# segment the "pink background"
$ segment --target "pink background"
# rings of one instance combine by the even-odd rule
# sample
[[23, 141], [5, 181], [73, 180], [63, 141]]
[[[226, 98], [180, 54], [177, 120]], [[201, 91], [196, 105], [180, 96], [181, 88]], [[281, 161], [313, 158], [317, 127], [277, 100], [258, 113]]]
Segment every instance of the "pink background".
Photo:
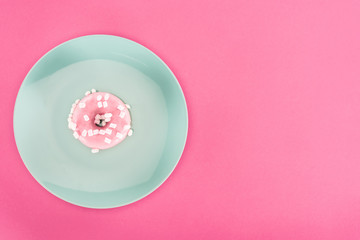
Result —
[[[3, 118], [0, 125], [1, 155], [0, 180], [0, 239], [267, 239], [285, 240], [340, 239], [360, 239], [360, 1], [266, 1], [223, 1], [170, 1], [76, 0], [50, 1], [0, 0], [0, 66], [1, 96], [0, 113]], [[189, 107], [189, 136], [183, 156], [173, 174], [159, 189], [144, 199], [128, 206], [107, 210], [86, 209], [69, 204], [51, 195], [35, 181], [25, 167], [17, 151], [12, 130], [12, 115], [17, 92], [28, 71], [41, 56], [55, 46], [72, 38], [95, 33], [119, 35], [139, 42], [157, 53], [173, 70], [183, 88]]]

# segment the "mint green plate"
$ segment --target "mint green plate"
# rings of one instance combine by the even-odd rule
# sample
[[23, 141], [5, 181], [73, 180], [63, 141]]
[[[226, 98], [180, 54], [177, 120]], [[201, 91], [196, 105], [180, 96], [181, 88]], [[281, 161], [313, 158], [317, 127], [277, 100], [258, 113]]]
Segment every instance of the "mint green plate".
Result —
[[[92, 208], [110, 208], [122, 206], [136, 201], [151, 193], [164, 182], [176, 166], [183, 151], [187, 135], [188, 119], [186, 104], [182, 90], [174, 75], [161, 59], [145, 47], [127, 39], [108, 35], [89, 35], [68, 41], [56, 47], [43, 56], [32, 68], [21, 85], [16, 101], [14, 113], [14, 130], [17, 147], [28, 170], [43, 187], [56, 196], [66, 201], [80, 206]], [[95, 154], [73, 137], [72, 132], [67, 127], [67, 118], [72, 104], [75, 100], [83, 97], [85, 92], [93, 88], [114, 94], [119, 97], [131, 106], [133, 135], [114, 147]]]

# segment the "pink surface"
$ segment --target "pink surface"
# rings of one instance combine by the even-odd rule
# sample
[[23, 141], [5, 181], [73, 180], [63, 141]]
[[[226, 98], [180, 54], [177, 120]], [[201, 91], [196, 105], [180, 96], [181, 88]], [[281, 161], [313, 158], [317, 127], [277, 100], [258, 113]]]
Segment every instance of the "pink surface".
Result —
[[[123, 102], [117, 97], [109, 93], [101, 92], [95, 92], [83, 97], [75, 107], [71, 119], [76, 125], [75, 133], [76, 131], [79, 136], [78, 140], [88, 147], [94, 149], [107, 149], [113, 147], [121, 142], [126, 138], [130, 128], [124, 126], [131, 127], [131, 119], [129, 111]], [[95, 123], [96, 115], [104, 115], [106, 114], [111, 114], [110, 121], [103, 127], [98, 127]], [[88, 135], [82, 136], [84, 130], [87, 134], [90, 129], [92, 130], [105, 131], [110, 131], [104, 134], [98, 134], [91, 136]], [[85, 104], [85, 108], [80, 108], [81, 103]], [[84, 115], [88, 115], [88, 120], [84, 120]], [[111, 124], [115, 124], [117, 127], [110, 127]], [[110, 139], [110, 142], [105, 142], [105, 139]], [[106, 95], [108, 95], [108, 100], [104, 99]], [[100, 108], [99, 109], [98, 102], [101, 102]], [[98, 96], [100, 96], [100, 100], [96, 100]], [[120, 117], [121, 113], [125, 114], [121, 117]], [[118, 109], [120, 105], [122, 110]], [[68, 127], [72, 127], [70, 123]]]
[[[1, 151], [0, 184], [0, 239], [272, 239], [281, 240], [344, 239], [351, 240], [360, 239], [360, 33], [360, 1], [264, 1], [215, 0], [211, 1], [136, 1], [102, 0], [26, 1], [15, 0], [0, 2], [1, 103], [0, 112], [3, 119], [0, 127]], [[95, 33], [119, 35], [136, 41], [151, 49], [167, 63], [177, 76], [186, 96], [189, 110], [189, 136], [183, 156], [170, 178], [156, 191], [144, 199], [128, 206], [109, 210], [95, 210], [78, 207], [65, 202], [50, 194], [33, 179], [22, 162], [16, 148], [11, 125], [13, 109], [17, 93], [22, 81], [32, 66], [42, 55], [55, 46], [72, 38]]]

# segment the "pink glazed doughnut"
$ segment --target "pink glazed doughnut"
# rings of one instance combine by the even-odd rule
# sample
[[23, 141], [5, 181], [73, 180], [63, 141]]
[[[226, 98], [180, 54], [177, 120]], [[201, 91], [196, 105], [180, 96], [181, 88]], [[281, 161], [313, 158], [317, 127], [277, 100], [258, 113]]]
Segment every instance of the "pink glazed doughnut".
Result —
[[99, 152], [99, 149], [107, 149], [113, 147], [123, 141], [127, 136], [131, 136], [133, 132], [131, 128], [131, 118], [129, 110], [130, 106], [121, 101], [119, 98], [109, 93], [103, 92], [97, 92], [93, 89], [85, 93], [86, 96], [80, 100], [76, 100], [71, 109], [68, 120], [68, 125], [71, 130], [73, 130], [73, 136], [86, 146], [92, 149], [91, 151], [95, 153]]

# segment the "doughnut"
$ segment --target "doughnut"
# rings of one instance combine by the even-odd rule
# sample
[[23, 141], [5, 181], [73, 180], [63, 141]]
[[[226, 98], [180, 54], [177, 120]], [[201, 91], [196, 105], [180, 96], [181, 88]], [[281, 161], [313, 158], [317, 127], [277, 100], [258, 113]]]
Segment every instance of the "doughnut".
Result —
[[94, 88], [90, 91], [87, 91], [82, 99], [77, 99], [72, 106], [68, 119], [68, 126], [73, 132], [73, 137], [81, 142], [81, 143], [90, 148], [92, 153], [97, 153], [101, 150], [113, 147], [123, 141], [127, 136], [131, 136], [133, 134], [133, 130], [131, 127], [131, 116], [129, 111], [130, 105], [126, 104], [117, 97], [110, 93], [104, 92], [97, 92]]

